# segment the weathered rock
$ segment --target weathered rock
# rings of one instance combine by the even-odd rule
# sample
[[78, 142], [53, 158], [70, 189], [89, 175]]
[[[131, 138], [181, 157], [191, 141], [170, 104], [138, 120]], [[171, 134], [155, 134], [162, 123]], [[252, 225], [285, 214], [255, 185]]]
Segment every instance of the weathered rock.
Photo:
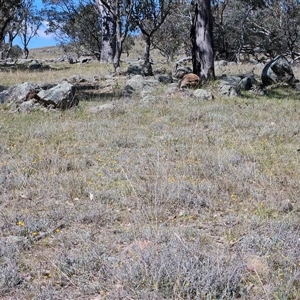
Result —
[[189, 67], [176, 65], [173, 71], [173, 72], [172, 76], [177, 79], [181, 79], [186, 75], [190, 73], [192, 73], [192, 69]]
[[290, 64], [286, 58], [282, 55], [279, 55], [268, 63], [263, 69], [262, 71], [262, 75], [261, 76], [263, 85], [266, 86], [278, 83], [285, 83], [290, 84], [294, 83], [295, 79], [292, 68]]
[[238, 85], [239, 86], [241, 90], [250, 90], [252, 87], [252, 81], [250, 77], [245, 77], [241, 79]]
[[36, 60], [28, 59], [19, 58], [15, 63], [17, 65], [28, 65], [32, 63], [40, 63]]
[[27, 100], [27, 97], [30, 92], [39, 90], [39, 86], [37, 84], [30, 82], [26, 82], [24, 83], [12, 86], [5, 90], [0, 93], [0, 104], [6, 102], [10, 103], [13, 102], [17, 104], [19, 104]]
[[115, 105], [114, 103], [107, 103], [94, 107], [90, 108], [89, 111], [91, 113], [99, 113], [105, 111], [110, 111], [114, 109]]
[[19, 111], [24, 113], [33, 111], [37, 109], [38, 109], [39, 105], [34, 99], [30, 99], [32, 100], [25, 101], [20, 104], [18, 108], [18, 112]]
[[130, 65], [127, 70], [127, 74], [132, 75], [141, 75], [143, 74], [143, 70], [142, 66], [138, 65]]
[[250, 58], [249, 60], [249, 64], [250, 63], [255, 65], [258, 64], [258, 60], [254, 59], [255, 58]]
[[43, 62], [41, 61], [29, 59], [19, 59], [12, 63], [19, 69], [28, 69], [34, 71], [39, 71], [51, 69], [52, 68], [48, 65], [43, 64]]
[[36, 61], [36, 62], [34, 61], [30, 63], [29, 62], [28, 69], [31, 70], [39, 70], [43, 68], [42, 64]]
[[61, 83], [50, 89], [40, 91], [37, 95], [38, 97], [40, 102], [44, 103], [45, 106], [52, 104], [55, 108], [66, 109], [78, 104], [79, 101], [75, 95], [75, 89], [73, 85], [65, 81]]
[[141, 90], [143, 87], [148, 86], [152, 87], [158, 85], [159, 83], [158, 81], [153, 78], [146, 78], [140, 75], [136, 75], [134, 76], [128, 80], [127, 80], [126, 84], [129, 85], [136, 90]]
[[225, 60], [218, 60], [220, 61], [215, 61], [214, 64], [215, 69], [216, 68], [223, 67], [228, 65], [228, 62]]
[[160, 74], [157, 78], [159, 82], [163, 83], [164, 84], [168, 84], [173, 83], [173, 81], [172, 76], [163, 74]]
[[128, 85], [127, 84], [124, 88], [123, 96], [126, 98], [130, 98], [134, 92], [135, 90], [132, 86]]
[[201, 83], [201, 79], [196, 74], [190, 73], [191, 74], [186, 74], [181, 80], [179, 85], [180, 89], [185, 88], [194, 88], [199, 87], [199, 86]]
[[155, 68], [153, 71], [154, 76], [155, 75], [162, 74], [166, 74], [166, 70], [167, 71], [165, 67], [157, 67], [159, 68]]
[[136, 90], [141, 89], [144, 85], [144, 79], [142, 75], [136, 75], [134, 76], [128, 80], [127, 81], [126, 83], [134, 89]]
[[225, 95], [229, 97], [233, 97], [238, 96], [241, 94], [240, 89], [240, 87], [238, 86], [241, 79], [239, 76], [226, 76], [222, 78], [222, 79], [219, 83], [219, 90], [220, 94]]
[[204, 89], [197, 89], [193, 92], [193, 96], [202, 100], [213, 100], [213, 97], [212, 92]]
[[83, 56], [79, 57], [79, 62], [82, 63], [88, 63], [92, 61], [94, 59], [90, 56]]
[[79, 75], [74, 75], [67, 79], [68, 82], [72, 84], [85, 82], [88, 81], [89, 81], [89, 80]]

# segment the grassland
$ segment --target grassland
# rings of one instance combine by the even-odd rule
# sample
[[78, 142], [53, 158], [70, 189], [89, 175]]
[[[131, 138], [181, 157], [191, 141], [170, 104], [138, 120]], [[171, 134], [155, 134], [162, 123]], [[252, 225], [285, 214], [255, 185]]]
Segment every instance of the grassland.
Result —
[[[81, 102], [79, 107], [68, 111], [34, 112], [27, 114], [13, 114], [0, 107], [0, 296], [2, 300], [15, 299], [202, 299], [300, 299], [300, 209], [299, 205], [300, 185], [300, 109], [299, 94], [288, 88], [277, 88], [262, 96], [246, 93], [241, 97], [233, 98], [217, 97], [212, 101], [201, 101], [183, 94], [167, 95], [162, 87], [155, 95], [157, 101], [142, 103], [138, 97], [112, 99], [114, 109], [91, 114], [91, 109], [109, 100], [100, 98]], [[100, 69], [99, 65], [80, 65], [71, 70], [49, 71], [41, 74], [20, 72], [1, 74], [1, 84], [7, 85], [22, 81], [58, 80], [71, 74], [91, 75], [104, 74], [108, 69]]]

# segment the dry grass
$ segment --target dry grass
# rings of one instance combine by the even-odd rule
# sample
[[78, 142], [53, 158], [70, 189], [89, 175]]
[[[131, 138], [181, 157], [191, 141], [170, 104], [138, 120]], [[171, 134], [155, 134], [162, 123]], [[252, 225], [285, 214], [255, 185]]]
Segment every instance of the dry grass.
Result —
[[[63, 112], [36, 112], [28, 114], [12, 114], [0, 109], [0, 299], [246, 299], [300, 299], [299, 222], [300, 167], [299, 156], [299, 95], [289, 89], [280, 88], [264, 96], [247, 95], [232, 99], [218, 97], [213, 101], [202, 101], [182, 96], [167, 96], [158, 90], [156, 102], [142, 103], [137, 97], [130, 100], [114, 99], [115, 109], [92, 114], [90, 108], [99, 105], [99, 101], [81, 102], [79, 108]], [[51, 72], [49, 76], [56, 79], [69, 74]]]

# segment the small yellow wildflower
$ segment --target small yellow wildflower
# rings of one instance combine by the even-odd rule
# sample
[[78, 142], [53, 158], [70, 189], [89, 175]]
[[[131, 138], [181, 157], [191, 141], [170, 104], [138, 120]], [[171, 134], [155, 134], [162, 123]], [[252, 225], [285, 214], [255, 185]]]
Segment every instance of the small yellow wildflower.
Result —
[[23, 221], [19, 221], [18, 220], [17, 225], [22, 226], [26, 225], [25, 224]]
[[32, 236], [35, 236], [39, 234], [36, 232], [31, 233], [34, 235]]

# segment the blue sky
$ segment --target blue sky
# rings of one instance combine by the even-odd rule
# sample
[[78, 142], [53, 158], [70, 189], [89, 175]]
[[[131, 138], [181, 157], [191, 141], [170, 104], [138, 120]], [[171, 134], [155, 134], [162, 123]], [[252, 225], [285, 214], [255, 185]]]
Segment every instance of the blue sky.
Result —
[[[38, 36], [31, 39], [30, 43], [28, 48], [30, 49], [35, 48], [39, 48], [49, 46], [53, 46], [57, 44], [57, 43], [54, 38], [54, 35], [46, 35], [45, 31], [46, 27], [46, 23], [44, 23], [41, 27], [38, 32]], [[43, 5], [42, 0], [36, 0], [34, 1], [37, 8], [39, 9], [43, 8]], [[15, 40], [15, 44], [18, 44], [21, 48], [23, 47], [21, 43], [19, 38], [16, 38]]]

